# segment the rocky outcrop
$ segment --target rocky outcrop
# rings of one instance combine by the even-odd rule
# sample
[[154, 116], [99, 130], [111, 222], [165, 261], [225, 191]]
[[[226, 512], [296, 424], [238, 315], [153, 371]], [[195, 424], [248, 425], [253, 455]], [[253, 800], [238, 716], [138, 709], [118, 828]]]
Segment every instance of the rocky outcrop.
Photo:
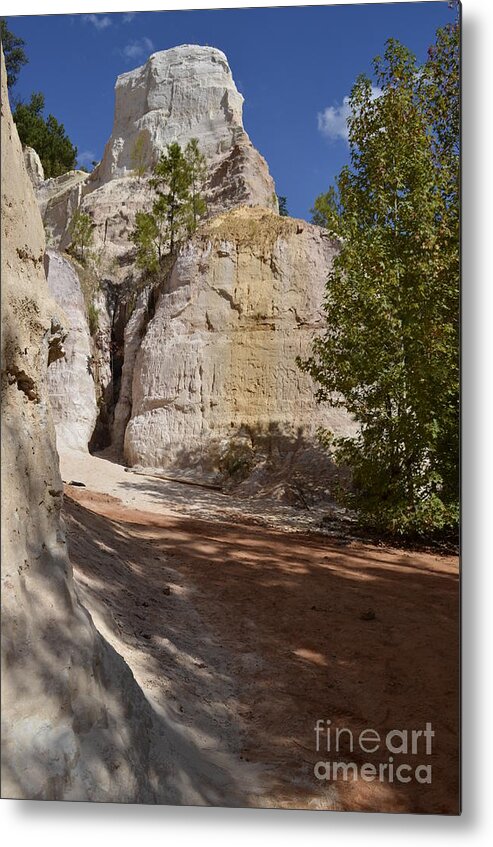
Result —
[[[113, 129], [101, 162], [91, 175], [76, 170], [54, 180], [47, 180], [38, 187], [37, 192], [49, 243], [64, 250], [70, 242], [69, 220], [78, 207], [91, 216], [94, 226], [93, 251], [102, 258], [103, 272], [115, 279], [123, 279], [128, 272], [129, 257], [134, 251], [128, 236], [134, 225], [136, 211], [150, 208], [152, 193], [149, 184], [150, 171], [170, 142], [176, 141], [183, 146], [195, 136], [207, 161], [208, 181], [205, 190], [209, 216], [240, 205], [258, 205], [277, 210], [275, 186], [264, 159], [251, 143], [242, 123], [243, 96], [237, 90], [225, 55], [215, 48], [185, 45], [153, 54], [143, 66], [118, 77], [115, 89], [115, 108]], [[136, 164], [133, 154], [137, 140], [141, 145], [140, 162], [147, 172], [138, 177], [134, 175]]]
[[93, 226], [93, 242], [91, 246], [92, 253], [96, 258], [100, 275], [119, 282], [134, 272], [134, 246], [130, 239], [130, 234], [135, 224], [136, 211], [149, 210], [152, 204], [153, 192], [149, 185], [149, 179], [136, 177], [130, 174], [126, 177], [115, 179], [86, 194], [81, 201], [81, 211], [90, 215]]
[[45, 181], [44, 170], [41, 161], [36, 151], [32, 148], [27, 146], [23, 148], [24, 160], [27, 172], [31, 180], [34, 189], [36, 189]]
[[55, 178], [48, 179], [36, 186], [36, 192], [46, 234], [48, 244], [64, 249], [70, 242], [70, 222], [75, 212], [79, 207], [82, 199], [84, 186], [90, 176], [87, 172], [75, 170]]
[[51, 295], [64, 311], [68, 331], [64, 342], [65, 356], [54, 363], [48, 369], [47, 389], [56, 431], [58, 449], [68, 449], [86, 450], [94, 430], [98, 414], [94, 368], [93, 347], [86, 312], [86, 306], [79, 278], [72, 264], [67, 258], [52, 250], [47, 250], [45, 264], [47, 271], [48, 288]]
[[[215, 168], [239, 144], [249, 146], [256, 157], [257, 167], [267, 170], [265, 162], [254, 149], [243, 127], [242, 118], [243, 97], [237, 90], [226, 56], [217, 48], [192, 45], [185, 45], [152, 54], [144, 65], [118, 77], [115, 88], [115, 111], [113, 129], [98, 171], [98, 179], [102, 182], [131, 174], [135, 167], [133, 153], [137, 139], [142, 146], [141, 159], [150, 170], [169, 143], [176, 141], [184, 146], [191, 138], [198, 138], [202, 152], [211, 166]], [[252, 203], [269, 207], [272, 203], [273, 183], [270, 178], [267, 195], [262, 191], [260, 181], [251, 187]]]
[[249, 431], [254, 432], [276, 428], [279, 433], [312, 437], [319, 426], [327, 426], [340, 435], [352, 426], [344, 411], [317, 405], [310, 377], [300, 371], [295, 358], [307, 355], [314, 335], [322, 326], [321, 306], [329, 268], [337, 246], [320, 228], [264, 210], [242, 207], [206, 222], [180, 252], [170, 278], [159, 299], [136, 358], [132, 388], [132, 415], [125, 433], [125, 457], [130, 464], [161, 466], [183, 461], [190, 463], [198, 452], [204, 456], [212, 443]]
[[[112, 434], [112, 445], [131, 464], [162, 466], [191, 461], [192, 448], [203, 459], [205, 447], [243, 438], [244, 429], [258, 433], [274, 428], [284, 438], [306, 436], [311, 442], [318, 427], [327, 426], [336, 433], [346, 433], [352, 426], [345, 412], [315, 403], [312, 380], [300, 370], [295, 360], [308, 354], [313, 336], [323, 326], [322, 307], [327, 277], [337, 245], [318, 227], [278, 216], [275, 189], [266, 164], [252, 144], [242, 125], [242, 97], [236, 87], [224, 53], [214, 48], [185, 45], [152, 55], [144, 65], [117, 78], [114, 123], [102, 162], [89, 177], [76, 173], [41, 184], [38, 193], [50, 232], [64, 246], [69, 240], [68, 218], [76, 206], [89, 215], [94, 227], [90, 261], [103, 284], [116, 297], [113, 306], [102, 303], [101, 314], [111, 314], [111, 339], [108, 319], [100, 366], [112, 391], [99, 419]], [[206, 189], [209, 218], [181, 251], [170, 276], [163, 271], [161, 283], [147, 281], [135, 266], [135, 250], [130, 238], [137, 212], [151, 206], [150, 169], [171, 140], [183, 145], [196, 136], [210, 169]], [[90, 372], [82, 372], [83, 357], [88, 357], [87, 328], [68, 337], [68, 361], [55, 367], [51, 380], [57, 428], [62, 443], [85, 443], [95, 414]], [[140, 144], [139, 163], [147, 172], [136, 176], [135, 146]], [[98, 374], [95, 389], [104, 400], [106, 390]], [[93, 440], [91, 449], [108, 445], [104, 435]], [[83, 390], [79, 401], [73, 389], [80, 381]], [[52, 290], [63, 306], [61, 286]], [[108, 375], [110, 342], [113, 373]]]
[[48, 292], [43, 266], [45, 243], [43, 227], [8, 103], [5, 68], [2, 55], [1, 127], [2, 175], [2, 355], [1, 366], [2, 414], [2, 797], [19, 798], [146, 802], [176, 797], [165, 790], [166, 757], [161, 746], [161, 760], [153, 763], [154, 715], [127, 665], [99, 634], [76, 595], [60, 515], [62, 488], [46, 383], [47, 366], [61, 355], [62, 318]]

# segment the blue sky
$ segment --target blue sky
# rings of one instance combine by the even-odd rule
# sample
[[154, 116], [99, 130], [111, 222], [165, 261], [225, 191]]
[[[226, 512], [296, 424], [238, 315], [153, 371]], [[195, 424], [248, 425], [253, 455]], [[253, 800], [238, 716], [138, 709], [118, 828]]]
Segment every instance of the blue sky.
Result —
[[226, 52], [236, 83], [245, 97], [244, 124], [253, 142], [267, 160], [279, 194], [286, 196], [290, 214], [308, 219], [315, 196], [326, 190], [349, 157], [344, 137], [344, 102], [359, 72], [371, 73], [372, 57], [383, 52], [385, 40], [391, 36], [404, 42], [422, 61], [438, 27], [454, 20], [455, 12], [444, 1], [428, 2], [335, 6], [126, 13], [119, 14], [31, 16], [6, 18], [10, 29], [25, 40], [29, 63], [22, 71], [13, 94], [27, 100], [32, 91], [43, 91], [47, 107], [64, 125], [83, 160], [100, 159], [111, 130], [113, 117], [113, 87], [118, 74], [142, 64], [150, 53], [187, 42], [215, 46]]

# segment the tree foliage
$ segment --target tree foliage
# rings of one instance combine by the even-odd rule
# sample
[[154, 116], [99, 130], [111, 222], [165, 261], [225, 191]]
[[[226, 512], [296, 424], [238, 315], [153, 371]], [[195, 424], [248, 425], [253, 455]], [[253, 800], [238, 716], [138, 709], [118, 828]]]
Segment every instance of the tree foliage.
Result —
[[71, 242], [71, 248], [84, 263], [86, 256], [86, 249], [89, 248], [93, 240], [93, 222], [90, 215], [79, 210], [77, 210], [72, 218], [70, 226]]
[[312, 357], [301, 365], [316, 379], [319, 400], [346, 407], [360, 425], [358, 436], [333, 440], [335, 459], [352, 467], [353, 487], [348, 499], [368, 524], [403, 534], [427, 534], [456, 527], [458, 518], [459, 364], [459, 37], [457, 25], [440, 30], [424, 66], [418, 69], [414, 55], [397, 41], [388, 40], [384, 56], [374, 61], [376, 81], [383, 94], [374, 98], [370, 78], [359, 76], [350, 96], [349, 136], [351, 165], [342, 169], [335, 188], [316, 199], [313, 219], [340, 238], [340, 248], [327, 283], [325, 306], [327, 327], [324, 335], [315, 341]]
[[159, 261], [162, 256], [163, 229], [159, 226], [155, 209], [154, 213], [149, 213], [141, 211], [137, 212], [136, 216], [135, 225], [130, 237], [137, 249], [136, 263], [139, 268], [152, 272], [156, 271], [159, 266]]
[[130, 236], [137, 249], [137, 266], [152, 272], [158, 269], [161, 258], [167, 254], [174, 254], [184, 237], [192, 234], [195, 230], [199, 220], [206, 212], [206, 205], [201, 191], [207, 175], [205, 159], [199, 149], [197, 139], [192, 139], [183, 151], [178, 143], [169, 144], [165, 153], [161, 155], [159, 162], [155, 165], [150, 183], [155, 192], [155, 198], [150, 212], [137, 212], [135, 227]]
[[187, 160], [179, 144], [175, 142], [168, 145], [166, 153], [162, 154], [159, 161], [155, 167], [151, 185], [156, 190], [158, 197], [153, 207], [153, 214], [158, 207], [162, 217], [166, 222], [167, 233], [169, 242], [169, 252], [173, 254], [182, 234], [188, 227], [191, 209], [191, 174]]
[[10, 89], [14, 86], [18, 78], [21, 69], [28, 61], [24, 48], [25, 43], [23, 39], [17, 36], [9, 30], [5, 19], [0, 19], [0, 37], [4, 54], [7, 76], [7, 84]]
[[289, 217], [289, 212], [287, 206], [287, 200], [286, 196], [277, 195], [277, 198], [279, 210], [279, 215]]
[[73, 146], [66, 133], [64, 126], [50, 113], [46, 119], [43, 116], [45, 105], [45, 99], [42, 92], [32, 94], [29, 104], [18, 103], [13, 114], [21, 142], [25, 146], [33, 147], [40, 157], [46, 178], [59, 176], [74, 168], [76, 164], [77, 148]]
[[205, 157], [200, 151], [197, 138], [193, 138], [187, 143], [184, 153], [184, 157], [188, 168], [190, 197], [190, 212], [188, 225], [188, 229], [190, 233], [196, 229], [199, 219], [205, 215], [207, 209], [205, 200], [202, 193], [207, 175], [207, 167]]

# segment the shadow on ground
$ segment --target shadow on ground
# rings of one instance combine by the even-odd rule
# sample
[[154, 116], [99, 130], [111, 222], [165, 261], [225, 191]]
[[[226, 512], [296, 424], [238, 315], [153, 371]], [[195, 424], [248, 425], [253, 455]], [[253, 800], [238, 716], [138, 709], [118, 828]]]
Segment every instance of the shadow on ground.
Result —
[[[209, 750], [232, 755], [240, 785], [244, 773], [248, 794], [248, 764], [258, 766], [258, 797], [244, 804], [455, 814], [458, 808], [458, 577], [455, 559], [383, 549], [359, 544], [343, 545], [322, 537], [285, 534], [260, 527], [156, 515], [122, 508], [117, 502], [83, 502], [90, 494], [80, 490], [71, 493], [80, 503], [66, 500], [71, 555], [77, 580], [83, 587], [89, 606], [105, 605], [109, 622], [128, 651], [123, 653], [144, 687], [195, 740], [198, 756]], [[383, 748], [371, 755], [357, 750], [357, 733], [368, 727], [383, 735], [393, 729], [422, 730], [429, 721], [436, 733], [431, 758], [421, 746], [417, 755], [394, 755], [394, 763], [432, 764], [432, 784], [352, 781], [322, 782], [313, 776], [314, 764], [321, 759], [376, 763], [388, 762], [389, 752]], [[351, 751], [350, 733], [342, 734], [338, 755], [316, 751], [314, 727], [317, 720], [330, 720], [332, 729], [348, 728], [355, 744]]]

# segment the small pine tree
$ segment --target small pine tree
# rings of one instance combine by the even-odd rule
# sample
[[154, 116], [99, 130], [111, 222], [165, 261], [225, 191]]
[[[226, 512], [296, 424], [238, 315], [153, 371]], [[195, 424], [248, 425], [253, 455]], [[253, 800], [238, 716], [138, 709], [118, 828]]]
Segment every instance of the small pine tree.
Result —
[[169, 252], [173, 254], [188, 223], [190, 217], [191, 195], [190, 187], [191, 183], [190, 169], [179, 144], [175, 142], [168, 145], [166, 153], [162, 154], [154, 169], [154, 175], [151, 181], [151, 186], [157, 190], [161, 213], [166, 215], [169, 244]]
[[159, 228], [154, 214], [140, 211], [136, 214], [135, 226], [130, 236], [137, 249], [136, 263], [139, 268], [152, 272], [156, 271], [159, 265], [160, 249]]
[[136, 262], [137, 266], [150, 272], [156, 271], [163, 256], [167, 254], [174, 254], [183, 238], [195, 230], [199, 217], [205, 213], [205, 202], [199, 191], [206, 179], [205, 159], [200, 152], [196, 140], [191, 140], [184, 153], [178, 143], [171, 143], [155, 167], [150, 184], [157, 194], [150, 211], [137, 213], [135, 226], [130, 237], [137, 249]]
[[71, 248], [83, 263], [85, 259], [85, 250], [92, 244], [93, 238], [93, 230], [94, 226], [90, 215], [79, 210], [77, 210], [74, 215], [70, 224], [71, 242]]
[[207, 164], [204, 156], [200, 151], [197, 138], [192, 138], [186, 146], [184, 156], [189, 169], [190, 191], [190, 217], [188, 228], [190, 234], [196, 229], [199, 219], [205, 215], [207, 208], [205, 200], [202, 193], [207, 176]]
[[289, 215], [288, 209], [287, 206], [287, 199], [285, 196], [281, 196], [277, 195], [277, 198], [279, 210], [279, 215], [288, 217]]

